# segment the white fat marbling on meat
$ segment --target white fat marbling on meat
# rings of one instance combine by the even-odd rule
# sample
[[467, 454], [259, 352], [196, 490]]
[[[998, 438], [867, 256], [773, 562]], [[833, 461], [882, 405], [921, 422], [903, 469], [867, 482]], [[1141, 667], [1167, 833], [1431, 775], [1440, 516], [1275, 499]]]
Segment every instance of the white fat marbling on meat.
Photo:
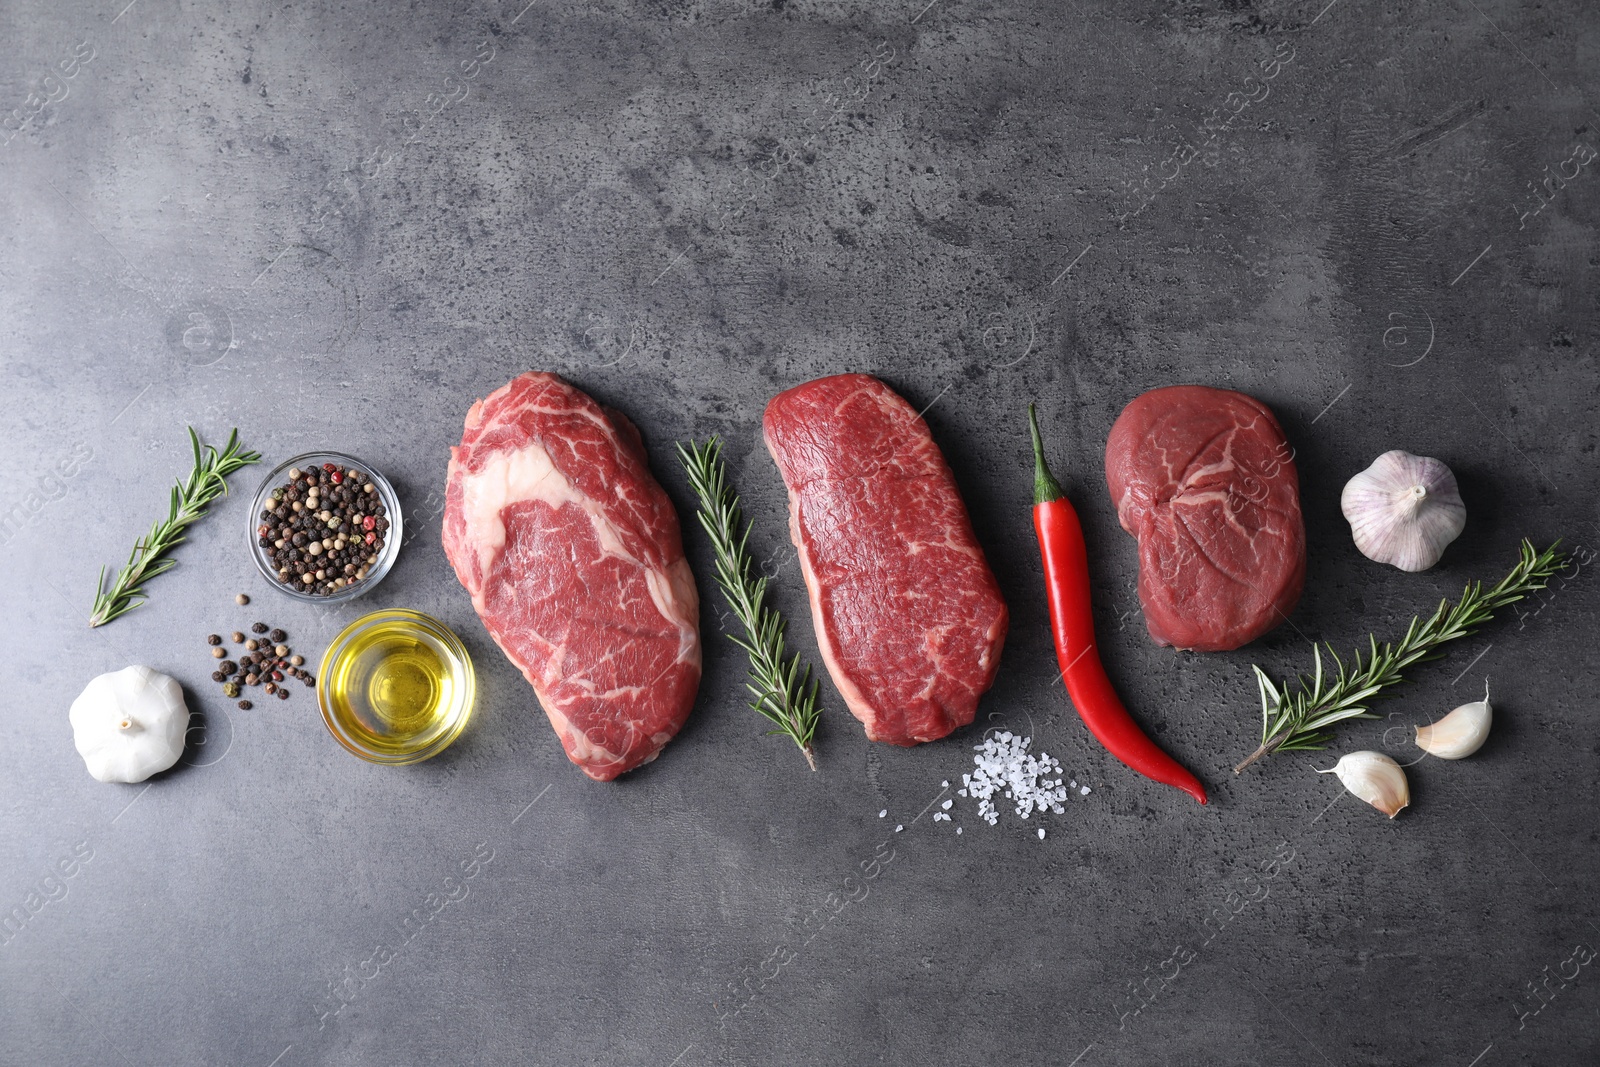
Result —
[[562, 741], [571, 759], [587, 766], [619, 762], [622, 758], [603, 746], [593, 742], [582, 732], [577, 730], [555, 704], [541, 693], [539, 702], [552, 726]]
[[869, 737], [874, 730], [879, 713], [844, 669], [837, 634], [827, 625], [823, 610], [821, 595], [810, 553], [800, 530], [799, 495], [791, 492], [789, 502], [791, 539], [796, 548], [802, 574], [806, 586], [819, 653], [840, 694], [853, 714], [868, 727]]
[[[506, 530], [502, 515], [508, 505], [530, 501], [542, 502], [556, 510], [568, 505], [578, 506], [588, 516], [603, 555], [622, 559], [644, 570], [651, 601], [660, 615], [679, 629], [680, 643], [677, 662], [700, 666], [701, 656], [698, 634], [698, 593], [687, 559], [680, 559], [666, 569], [649, 568], [626, 551], [618, 531], [599, 502], [579, 492], [553, 462], [546, 449], [532, 441], [518, 451], [494, 451], [479, 470], [465, 473], [462, 478], [462, 512], [465, 522], [464, 543], [475, 546], [481, 581], [487, 578], [494, 561], [505, 546]], [[481, 590], [473, 595], [476, 606], [482, 611]]]
[[699, 613], [698, 594], [693, 575], [686, 559], [681, 559], [663, 571], [653, 569], [646, 571], [646, 582], [653, 602], [660, 614], [679, 628], [680, 644], [677, 659], [679, 663], [691, 662], [698, 668], [701, 664], [701, 648], [698, 636], [698, 619]]
[[[494, 560], [504, 547], [507, 535], [501, 512], [509, 505], [525, 501], [543, 501], [555, 510], [571, 502], [583, 507], [588, 503], [555, 466], [547, 451], [535, 442], [515, 451], [493, 450], [479, 470], [465, 472], [462, 478], [462, 512], [465, 524], [464, 542], [475, 548], [481, 581], [487, 578]], [[604, 547], [610, 524], [602, 521], [605, 531], [597, 530]]]
[[510, 505], [529, 501], [543, 502], [554, 510], [576, 504], [589, 517], [602, 554], [640, 565], [624, 548], [621, 538], [599, 502], [580, 493], [554, 464], [546, 450], [535, 442], [515, 451], [494, 451], [479, 470], [465, 474], [462, 480], [466, 540], [476, 548], [481, 574], [486, 577], [495, 558], [505, 546], [506, 534], [502, 513]]

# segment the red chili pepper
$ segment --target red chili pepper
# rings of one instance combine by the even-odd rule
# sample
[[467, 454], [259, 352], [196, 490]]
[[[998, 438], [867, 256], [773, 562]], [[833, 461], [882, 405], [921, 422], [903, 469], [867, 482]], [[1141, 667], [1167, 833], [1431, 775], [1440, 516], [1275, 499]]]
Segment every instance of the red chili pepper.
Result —
[[1070, 699], [1086, 726], [1109, 752], [1132, 769], [1153, 780], [1178, 788], [1203, 804], [1208, 800], [1202, 783], [1149, 739], [1129, 715], [1103, 668], [1095, 642], [1086, 547], [1077, 514], [1046, 466], [1034, 409], [1030, 403], [1029, 418], [1036, 465], [1034, 524], [1041, 549], [1049, 611], [1061, 671]]

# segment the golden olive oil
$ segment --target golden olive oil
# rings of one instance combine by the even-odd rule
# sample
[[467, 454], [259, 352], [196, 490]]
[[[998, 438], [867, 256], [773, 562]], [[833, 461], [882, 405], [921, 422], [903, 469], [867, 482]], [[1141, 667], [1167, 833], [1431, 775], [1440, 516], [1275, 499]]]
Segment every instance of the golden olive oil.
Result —
[[473, 684], [471, 663], [451, 632], [426, 616], [407, 611], [380, 611], [356, 621], [333, 643], [320, 680], [324, 714], [336, 737], [359, 756], [380, 762], [401, 763], [429, 757], [453, 741], [470, 712]]

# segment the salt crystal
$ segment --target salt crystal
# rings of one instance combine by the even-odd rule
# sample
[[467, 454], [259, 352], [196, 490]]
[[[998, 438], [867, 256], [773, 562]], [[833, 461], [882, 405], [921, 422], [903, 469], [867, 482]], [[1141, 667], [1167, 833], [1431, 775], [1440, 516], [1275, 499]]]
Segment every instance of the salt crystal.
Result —
[[949, 810], [953, 805], [953, 800], [945, 800], [941, 806], [945, 810]]
[[948, 788], [950, 783], [947, 779], [941, 782], [941, 788]]
[[956, 834], [959, 835], [963, 832], [961, 827], [957, 827], [956, 830]]
[[[1034, 755], [1029, 752], [1031, 738], [1002, 731], [974, 746], [975, 772], [961, 775], [965, 789], [958, 794], [978, 799], [978, 816], [991, 825], [998, 823], [997, 793], [1011, 801], [1017, 815], [1026, 820], [1034, 811], [1063, 813], [1067, 791], [1062, 785], [1064, 779], [1059, 762], [1045, 753]], [[947, 801], [945, 806], [947, 811], [954, 801]]]
[[878, 817], [882, 818], [886, 817], [887, 813], [887, 809], [884, 809], [879, 812]]
[[903, 825], [897, 825], [894, 832], [899, 833], [904, 829]]
[[1044, 828], [1040, 828], [1037, 832], [1038, 838], [1042, 840], [1046, 837], [1046, 832]]
[[1084, 786], [1079, 789], [1080, 795], [1087, 796], [1091, 792], [1090, 787]]

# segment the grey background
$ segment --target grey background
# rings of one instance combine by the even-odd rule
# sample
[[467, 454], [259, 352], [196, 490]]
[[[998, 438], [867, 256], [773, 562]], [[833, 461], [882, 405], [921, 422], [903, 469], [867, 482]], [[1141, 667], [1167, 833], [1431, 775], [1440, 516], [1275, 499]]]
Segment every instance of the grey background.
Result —
[[[1321, 757], [1285, 755], [1233, 778], [1258, 729], [1251, 662], [1289, 674], [1319, 638], [1345, 648], [1510, 567], [1519, 538], [1596, 545], [1596, 281], [1600, 178], [1593, 169], [1533, 191], [1600, 136], [1597, 18], [1578, 0], [1283, 3], [768, 2], [315, 4], [9, 1], [0, 13], [0, 318], [6, 744], [0, 748], [0, 908], [27, 916], [0, 948], [0, 1062], [11, 1064], [1068, 1064], [1592, 1064], [1600, 1051], [1600, 980], [1578, 961], [1597, 944], [1596, 591], [1584, 573], [1460, 645]], [[441, 554], [437, 511], [448, 451], [470, 402], [527, 368], [553, 369], [633, 417], [685, 518], [691, 502], [671, 442], [720, 432], [795, 646], [815, 654], [776, 472], [756, 437], [762, 405], [779, 388], [847, 368], [880, 373], [926, 414], [955, 471], [1014, 615], [1001, 672], [972, 729], [913, 751], [870, 745], [829, 688], [817, 774], [741, 704], [742, 656], [722, 637], [703, 536], [687, 535], [705, 603], [706, 672], [695, 716], [656, 764], [604, 786], [571, 768], [521, 680], [489, 642]], [[1099, 469], [1109, 423], [1140, 390], [1183, 380], [1243, 389], [1273, 406], [1297, 450], [1311, 550], [1307, 591], [1290, 624], [1236, 654], [1182, 655], [1150, 644], [1137, 611], [1135, 544], [1117, 528]], [[289, 603], [259, 580], [243, 549], [253, 468], [194, 533], [144, 609], [95, 632], [84, 626], [98, 568], [120, 563], [187, 466], [186, 423], [219, 444], [233, 425], [271, 463], [312, 447], [352, 451], [395, 480], [414, 525], [394, 572], [368, 597], [328, 613]], [[430, 611], [462, 634], [480, 670], [477, 716], [451, 752], [412, 769], [365, 766], [330, 740], [306, 691], [241, 712], [216, 694], [202, 636], [265, 619], [314, 656], [349, 618], [385, 605]], [[1087, 737], [1054, 677], [1031, 525], [1024, 406], [1032, 398], [1088, 530], [1105, 659], [1133, 709], [1213, 792], [1206, 809], [1124, 770]], [[1444, 458], [1461, 477], [1470, 526], [1434, 572], [1407, 576], [1358, 556], [1336, 503], [1343, 480], [1392, 446]], [[197, 714], [186, 764], [142, 787], [94, 783], [74, 751], [65, 709], [89, 677], [138, 661], [179, 677]], [[1093, 791], [1043, 823], [925, 815], [988, 726], [1023, 730]], [[1413, 808], [1388, 822], [1310, 770], [1359, 747], [1410, 757], [1409, 728], [1479, 694], [1487, 675], [1498, 703], [1495, 735], [1473, 760], [1413, 768]]]

